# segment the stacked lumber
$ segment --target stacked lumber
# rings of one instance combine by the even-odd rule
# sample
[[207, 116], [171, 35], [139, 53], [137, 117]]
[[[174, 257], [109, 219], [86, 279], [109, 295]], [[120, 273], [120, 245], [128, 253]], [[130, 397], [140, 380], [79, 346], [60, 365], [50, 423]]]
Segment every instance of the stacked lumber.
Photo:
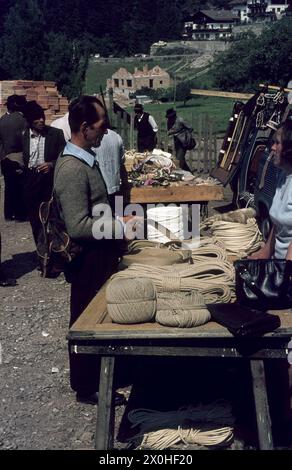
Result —
[[0, 81], [0, 117], [7, 111], [5, 104], [8, 96], [15, 94], [26, 96], [27, 101], [35, 100], [44, 110], [46, 118], [46, 123], [49, 124], [55, 119], [64, 115], [68, 109], [68, 102], [67, 98], [62, 96], [58, 91], [55, 82], [51, 81], [14, 80], [12, 81]]

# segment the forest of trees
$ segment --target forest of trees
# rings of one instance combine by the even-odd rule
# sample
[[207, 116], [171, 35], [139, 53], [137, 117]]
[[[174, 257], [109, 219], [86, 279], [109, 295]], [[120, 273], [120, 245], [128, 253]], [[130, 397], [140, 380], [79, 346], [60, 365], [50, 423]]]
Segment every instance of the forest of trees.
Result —
[[123, 56], [141, 52], [148, 53], [150, 45], [157, 40], [180, 39], [184, 20], [190, 12], [208, 5], [223, 7], [229, 0], [214, 0], [210, 3], [205, 0], [128, 0], [123, 2], [114, 0], [0, 0], [0, 80], [17, 78], [41, 80], [46, 79], [56, 81], [60, 90], [69, 97], [74, 96], [80, 92], [90, 54], [99, 53], [103, 56]]
[[[214, 7], [225, 8], [230, 0], [129, 0], [125, 1], [115, 0], [0, 0], [0, 80], [18, 79], [55, 80], [61, 92], [70, 98], [81, 92], [90, 55], [98, 53], [102, 56], [123, 56], [141, 52], [148, 53], [150, 45], [155, 41], [180, 39], [184, 21], [190, 13], [198, 9]], [[271, 62], [277, 77], [282, 74], [282, 58], [286, 53], [286, 61], [290, 61], [289, 50], [291, 40], [284, 39], [291, 30], [287, 29], [281, 35], [277, 24], [272, 37], [267, 36], [263, 46], [254, 38], [245, 38], [242, 47], [240, 42], [225, 55], [218, 57], [214, 71], [218, 87], [241, 88], [240, 75], [244, 68], [244, 73], [251, 73], [252, 81], [259, 79], [256, 75], [256, 64], [261, 62], [263, 74], [271, 74], [267, 70]], [[268, 55], [268, 59], [264, 58], [265, 51], [256, 53], [256, 45], [260, 48], [264, 46]], [[237, 61], [235, 48], [241, 49], [241, 60]], [[248, 66], [249, 50], [253, 55], [252, 63]], [[284, 43], [282, 51], [277, 34]], [[273, 54], [278, 54], [274, 62]], [[221, 75], [226, 71], [226, 78]]]
[[213, 64], [211, 72], [212, 73], [215, 87], [225, 90], [234, 91], [257, 91], [259, 83], [265, 83], [279, 85], [285, 87], [292, 78], [292, 18], [284, 18], [272, 24], [264, 30], [258, 38], [252, 33], [243, 34], [234, 39], [229, 50], [217, 56]]

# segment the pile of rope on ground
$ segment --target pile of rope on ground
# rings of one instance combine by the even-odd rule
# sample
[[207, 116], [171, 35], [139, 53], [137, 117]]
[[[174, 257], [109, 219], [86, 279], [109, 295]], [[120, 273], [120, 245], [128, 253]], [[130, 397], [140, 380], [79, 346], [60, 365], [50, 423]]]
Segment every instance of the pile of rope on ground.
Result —
[[222, 400], [206, 405], [200, 405], [196, 407], [190, 407], [173, 411], [163, 412], [147, 409], [136, 409], [129, 412], [128, 419], [132, 424], [132, 428], [139, 426], [139, 432], [130, 440], [136, 442], [141, 437], [142, 441], [138, 449], [162, 450], [173, 446], [181, 442], [187, 445], [196, 444], [204, 446], [228, 446], [233, 441], [233, 429], [234, 417], [232, 416], [230, 404]]
[[219, 214], [206, 219], [200, 226], [201, 231], [206, 230], [210, 230], [212, 237], [216, 240], [220, 240], [224, 245], [227, 252], [231, 255], [235, 255], [239, 257], [244, 257], [257, 250], [261, 247], [262, 237], [255, 218], [256, 213], [253, 208], [245, 208], [223, 214]]

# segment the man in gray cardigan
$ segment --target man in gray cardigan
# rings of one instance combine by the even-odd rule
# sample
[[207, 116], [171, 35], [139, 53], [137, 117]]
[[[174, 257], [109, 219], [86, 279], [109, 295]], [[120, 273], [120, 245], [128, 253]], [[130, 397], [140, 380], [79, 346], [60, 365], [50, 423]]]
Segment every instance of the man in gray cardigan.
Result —
[[[112, 239], [97, 239], [94, 235], [94, 225], [98, 218], [94, 215], [96, 208], [109, 203], [105, 184], [95, 158], [95, 154], [90, 148], [99, 146], [104, 134], [107, 132], [105, 124], [105, 112], [102, 104], [97, 98], [90, 96], [82, 96], [69, 104], [69, 122], [71, 130], [71, 140], [67, 144], [62, 154], [58, 159], [55, 170], [54, 183], [56, 195], [69, 236], [83, 247], [82, 253], [70, 263], [67, 275], [70, 279], [71, 285], [70, 326], [74, 323], [104, 283], [117, 268], [118, 258], [118, 240]], [[97, 403], [98, 377], [99, 362], [96, 357], [71, 354], [69, 344], [70, 373], [71, 386], [77, 393], [77, 400], [93, 404]], [[107, 225], [112, 227], [115, 238], [123, 238], [124, 221], [117, 221], [110, 215], [107, 220]]]

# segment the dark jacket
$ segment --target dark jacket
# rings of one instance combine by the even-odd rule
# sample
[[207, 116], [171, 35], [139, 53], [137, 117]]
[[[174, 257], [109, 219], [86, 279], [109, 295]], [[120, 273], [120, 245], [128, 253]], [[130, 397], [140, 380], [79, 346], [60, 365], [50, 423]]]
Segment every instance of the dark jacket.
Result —
[[153, 130], [152, 126], [149, 122], [149, 113], [144, 112], [141, 120], [139, 121], [137, 116], [135, 116], [134, 123], [134, 128], [137, 129], [138, 135], [137, 134], [138, 151], [143, 152], [147, 150], [152, 151], [156, 144], [156, 134]]
[[23, 132], [27, 125], [26, 121], [21, 113], [17, 112], [7, 113], [1, 117], [0, 122], [0, 159], [11, 153], [17, 153], [22, 151], [22, 136]]
[[[45, 126], [43, 134], [45, 138], [44, 158], [45, 162], [52, 162], [56, 161], [59, 155], [63, 150], [66, 143], [64, 137], [63, 131], [59, 129], [48, 126]], [[30, 131], [28, 128], [23, 135], [23, 151], [24, 164], [27, 168], [28, 166], [30, 155]]]

